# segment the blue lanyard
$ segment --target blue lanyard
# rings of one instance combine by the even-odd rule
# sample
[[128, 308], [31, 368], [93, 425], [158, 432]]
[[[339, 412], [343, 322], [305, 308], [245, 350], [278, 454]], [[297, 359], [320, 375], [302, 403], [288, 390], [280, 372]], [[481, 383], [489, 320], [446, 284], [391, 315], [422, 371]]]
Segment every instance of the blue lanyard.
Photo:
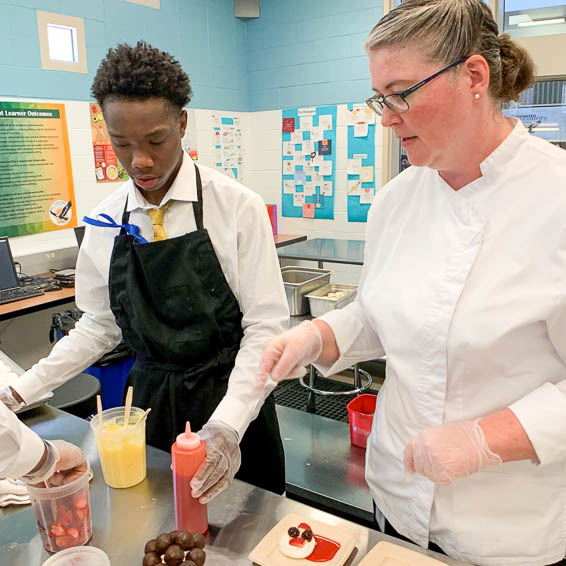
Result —
[[88, 224], [93, 226], [100, 227], [108, 227], [124, 229], [127, 234], [133, 236], [137, 242], [142, 243], [148, 243], [148, 241], [140, 235], [140, 228], [135, 225], [127, 223], [122, 224], [118, 224], [108, 215], [102, 213], [97, 216], [104, 218], [108, 222], [104, 222], [100, 220], [90, 218], [86, 216], [83, 217], [83, 221]]

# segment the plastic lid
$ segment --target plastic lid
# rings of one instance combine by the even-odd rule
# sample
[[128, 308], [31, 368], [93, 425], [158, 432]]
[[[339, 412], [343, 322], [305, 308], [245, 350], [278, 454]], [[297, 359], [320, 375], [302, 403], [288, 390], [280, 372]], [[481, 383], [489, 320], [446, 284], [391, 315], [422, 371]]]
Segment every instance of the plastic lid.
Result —
[[90, 546], [78, 546], [59, 551], [44, 562], [42, 566], [111, 566], [110, 560], [107, 554], [102, 550], [96, 547]]
[[184, 433], [178, 435], [176, 439], [177, 445], [180, 449], [185, 450], [191, 450], [195, 449], [199, 447], [201, 441], [199, 435], [195, 433], [191, 432], [190, 422], [188, 420], [186, 423], [186, 428]]

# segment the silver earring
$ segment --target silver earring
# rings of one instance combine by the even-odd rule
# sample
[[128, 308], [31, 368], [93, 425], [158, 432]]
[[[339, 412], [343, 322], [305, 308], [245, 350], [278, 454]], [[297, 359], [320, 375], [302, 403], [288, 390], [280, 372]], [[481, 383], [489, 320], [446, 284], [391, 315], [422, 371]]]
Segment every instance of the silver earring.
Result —
[[481, 99], [480, 98], [480, 94], [479, 93], [475, 93], [474, 95], [474, 99], [477, 100]]

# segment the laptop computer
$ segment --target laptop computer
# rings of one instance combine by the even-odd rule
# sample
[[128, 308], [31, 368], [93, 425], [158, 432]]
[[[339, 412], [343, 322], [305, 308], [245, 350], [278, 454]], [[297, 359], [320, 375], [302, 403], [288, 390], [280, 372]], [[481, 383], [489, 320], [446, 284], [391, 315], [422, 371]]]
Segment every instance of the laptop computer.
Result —
[[9, 238], [0, 238], [0, 304], [2, 304], [24, 299], [45, 294], [43, 290], [33, 287], [21, 287], [16, 271], [8, 239]]

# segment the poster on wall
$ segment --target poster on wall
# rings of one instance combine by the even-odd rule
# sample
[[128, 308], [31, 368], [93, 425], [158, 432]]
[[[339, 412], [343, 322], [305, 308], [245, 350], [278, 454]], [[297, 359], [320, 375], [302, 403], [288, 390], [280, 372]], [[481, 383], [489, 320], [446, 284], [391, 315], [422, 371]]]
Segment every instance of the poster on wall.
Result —
[[347, 118], [348, 140], [347, 165], [347, 213], [349, 222], [366, 222], [368, 212], [374, 197], [375, 190], [375, 113], [365, 104], [350, 104], [348, 106]]
[[29, 102], [0, 102], [0, 235], [11, 237], [26, 235], [72, 227], [76, 226], [76, 208], [65, 109], [63, 104], [34, 103]]
[[300, 218], [334, 219], [335, 162], [336, 158], [336, 127], [337, 105], [316, 107], [289, 109], [283, 110], [282, 117], [282, 216]]
[[243, 156], [242, 137], [239, 117], [224, 117], [214, 114], [212, 115], [214, 138], [214, 160], [216, 167], [230, 177], [236, 179], [240, 182], [243, 182], [241, 170], [243, 163]]
[[94, 103], [90, 103], [90, 118], [95, 168], [96, 182], [122, 182], [128, 180], [129, 176], [118, 160], [114, 152], [100, 106]]

